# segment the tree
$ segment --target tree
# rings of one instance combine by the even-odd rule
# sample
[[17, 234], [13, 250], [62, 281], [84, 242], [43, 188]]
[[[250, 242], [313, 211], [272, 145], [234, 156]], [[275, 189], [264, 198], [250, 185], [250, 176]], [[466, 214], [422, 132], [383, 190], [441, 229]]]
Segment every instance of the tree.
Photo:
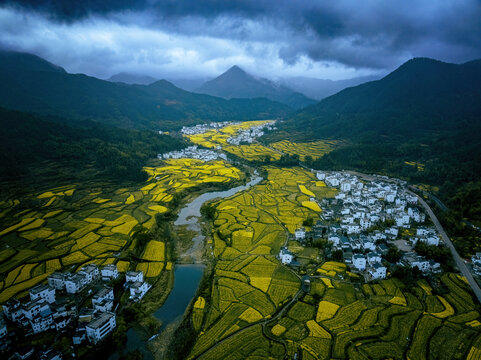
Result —
[[314, 222], [314, 218], [310, 217], [308, 217], [308, 218], [304, 220], [302, 224], [303, 226], [307, 226], [309, 227], [313, 226]]
[[343, 251], [341, 250], [335, 250], [332, 254], [332, 256], [333, 260], [338, 261], [342, 261], [343, 259]]
[[401, 259], [402, 255], [401, 251], [396, 247], [395, 246], [391, 246], [390, 248], [389, 246], [388, 252], [383, 256], [388, 262], [392, 263], [396, 263]]

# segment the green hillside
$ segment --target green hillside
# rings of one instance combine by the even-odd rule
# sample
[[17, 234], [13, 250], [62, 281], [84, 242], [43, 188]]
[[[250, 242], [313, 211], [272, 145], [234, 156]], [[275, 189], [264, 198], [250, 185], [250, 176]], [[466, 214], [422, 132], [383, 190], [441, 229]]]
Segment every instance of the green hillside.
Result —
[[161, 129], [178, 128], [191, 123], [206, 121], [244, 120], [277, 118], [288, 114], [290, 110], [288, 106], [265, 99], [234, 99], [228, 100], [211, 96], [191, 93], [180, 89], [166, 81], [159, 81], [147, 86], [141, 85], [129, 85], [121, 83], [114, 83], [81, 74], [70, 74], [38, 57], [24, 53], [0, 52], [0, 106], [12, 109], [66, 117], [76, 119], [89, 119], [107, 124], [126, 128]]
[[142, 171], [142, 166], [150, 159], [155, 157], [160, 152], [168, 151], [185, 147], [183, 140], [177, 139], [151, 131], [126, 130], [102, 125], [92, 122], [83, 122], [79, 128], [60, 123], [60, 118], [41, 117], [25, 113], [0, 108], [0, 125], [2, 129], [0, 133], [0, 180], [13, 182], [19, 184], [23, 182], [41, 184], [48, 181], [73, 179], [81, 177], [101, 176], [118, 181], [143, 179], [145, 175]]
[[472, 191], [479, 188], [481, 168], [481, 61], [474, 61], [459, 65], [423, 58], [409, 61], [382, 79], [346, 89], [316, 104], [298, 112], [280, 126], [282, 132], [267, 137], [266, 141], [278, 140], [280, 136], [303, 141], [331, 138], [346, 140], [346, 145], [326, 155], [312, 164], [316, 168], [342, 169], [347, 168], [399, 176], [416, 183], [421, 183], [439, 187], [439, 194], [458, 214], [480, 221], [481, 217], [479, 206], [469, 208], [452, 199], [463, 198], [469, 186], [471, 202], [481, 204], [481, 191]]

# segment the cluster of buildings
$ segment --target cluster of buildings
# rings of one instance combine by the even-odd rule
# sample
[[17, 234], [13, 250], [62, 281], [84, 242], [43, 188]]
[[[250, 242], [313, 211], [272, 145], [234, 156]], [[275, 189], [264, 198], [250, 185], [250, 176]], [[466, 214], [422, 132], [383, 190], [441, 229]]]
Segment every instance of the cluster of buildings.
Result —
[[201, 134], [213, 129], [219, 129], [229, 125], [236, 125], [241, 123], [239, 122], [232, 122], [227, 121], [223, 122], [214, 122], [203, 124], [198, 124], [194, 126], [189, 127], [183, 126], [180, 132], [185, 135], [190, 135]]
[[188, 158], [192, 158], [207, 161], [215, 160], [219, 158], [227, 160], [227, 156], [224, 154], [213, 150], [205, 149], [199, 149], [197, 145], [194, 145], [178, 151], [173, 151], [166, 153], [157, 155], [160, 160], [165, 159], [173, 159]]
[[255, 139], [264, 135], [264, 129], [270, 130], [274, 130], [276, 129], [274, 125], [276, 121], [272, 121], [267, 123], [255, 126], [250, 127], [250, 128], [239, 131], [236, 135], [231, 137], [227, 139], [227, 142], [232, 145], [239, 145], [242, 143], [252, 143]]
[[[41, 284], [29, 289], [29, 300], [22, 302], [14, 298], [3, 305], [3, 317], [0, 312], [0, 351], [8, 348], [10, 340], [7, 340], [9, 334], [8, 329], [9, 325], [21, 329], [22, 333], [27, 335], [40, 333], [52, 329], [58, 332], [65, 332], [68, 328], [72, 330], [72, 341], [75, 346], [87, 341], [92, 344], [96, 344], [112, 332], [116, 326], [115, 303], [114, 289], [108, 284], [119, 277], [118, 269], [114, 264], [107, 265], [100, 269], [95, 264], [90, 264], [83, 267], [76, 273], [66, 272], [62, 273], [58, 272], [51, 274], [47, 279], [47, 284]], [[143, 271], [128, 271], [126, 275], [125, 290], [130, 292], [130, 300], [135, 301], [140, 301], [152, 286], [143, 280]], [[88, 307], [79, 307], [87, 301]]]
[[474, 273], [478, 276], [481, 276], [481, 252], [477, 252], [476, 254], [471, 257], [471, 261]]
[[[395, 181], [388, 181], [378, 178], [372, 181], [361, 181], [357, 176], [342, 172], [317, 172], [316, 177], [328, 186], [338, 188], [339, 192], [334, 199], [323, 199], [319, 204], [323, 210], [320, 221], [312, 227], [311, 231], [307, 232], [302, 228], [297, 229], [294, 234], [294, 238], [302, 243], [307, 237], [314, 238], [326, 238], [331, 245], [333, 251], [342, 251], [344, 262], [350, 266], [355, 271], [362, 273], [367, 281], [386, 278], [387, 270], [383, 257], [388, 251], [387, 243], [407, 245], [402, 249], [403, 255], [398, 265], [416, 267], [423, 272], [441, 272], [440, 264], [417, 254], [412, 248], [419, 241], [431, 245], [439, 246], [441, 239], [434, 228], [423, 226], [427, 215], [417, 206], [418, 198], [406, 190], [406, 183], [399, 180]], [[280, 260], [286, 264], [290, 264], [296, 259], [287, 248], [282, 248], [279, 255]], [[479, 262], [481, 274], [481, 253]]]

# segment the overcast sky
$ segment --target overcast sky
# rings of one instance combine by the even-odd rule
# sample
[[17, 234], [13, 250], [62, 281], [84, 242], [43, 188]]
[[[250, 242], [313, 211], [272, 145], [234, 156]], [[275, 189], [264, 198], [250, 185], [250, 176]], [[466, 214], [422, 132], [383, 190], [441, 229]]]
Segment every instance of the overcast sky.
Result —
[[121, 71], [149, 75], [159, 78], [214, 77], [235, 64], [254, 74], [270, 78], [290, 76], [302, 76], [333, 79], [341, 79], [374, 74], [383, 74], [394, 69], [410, 58], [423, 56], [459, 63], [481, 57], [481, 0], [325, 0], [143, 0], [139, 1], [117, 0], [46, 0], [12, 1], [0, 0], [0, 47], [34, 53], [74, 73], [82, 72], [103, 79]]

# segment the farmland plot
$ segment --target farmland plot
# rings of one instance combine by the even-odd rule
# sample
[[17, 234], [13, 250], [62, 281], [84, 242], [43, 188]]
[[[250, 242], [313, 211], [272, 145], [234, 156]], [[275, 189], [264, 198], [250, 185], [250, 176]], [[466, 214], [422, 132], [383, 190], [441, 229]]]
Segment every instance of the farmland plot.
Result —
[[[112, 185], [100, 183], [67, 185], [27, 196], [23, 199], [4, 200], [0, 202], [0, 244], [0, 303], [3, 302], [42, 281], [50, 274], [55, 271], [78, 268], [89, 263], [101, 264], [116, 263], [121, 271], [129, 270], [130, 262], [122, 259], [124, 252], [135, 249], [136, 243], [132, 239], [133, 233], [142, 228], [151, 229], [156, 225], [155, 215], [168, 212], [174, 197], [186, 189], [209, 183], [226, 183], [242, 179], [245, 175], [239, 170], [223, 161], [205, 162], [193, 159], [166, 160], [157, 167], [146, 167], [145, 170], [149, 176], [147, 182], [138, 188], [113, 188]], [[148, 277], [157, 277], [165, 267], [165, 247], [163, 242], [157, 241], [148, 244], [137, 267]]]

